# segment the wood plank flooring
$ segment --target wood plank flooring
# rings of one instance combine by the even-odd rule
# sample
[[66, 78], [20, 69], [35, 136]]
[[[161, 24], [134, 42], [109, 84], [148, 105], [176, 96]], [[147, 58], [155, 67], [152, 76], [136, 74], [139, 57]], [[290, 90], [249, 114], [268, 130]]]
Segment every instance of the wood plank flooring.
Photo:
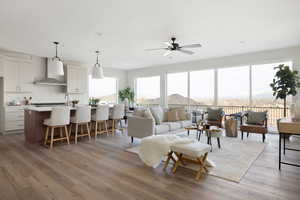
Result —
[[[162, 169], [162, 165], [156, 169], [146, 167], [139, 159], [137, 155], [123, 151], [129, 146], [130, 138], [125, 135], [108, 136], [104, 135], [95, 141], [79, 141], [77, 145], [73, 144], [69, 145], [59, 144], [54, 146], [53, 151], [40, 146], [32, 146], [24, 143], [24, 134], [17, 135], [0, 136], [0, 200], [22, 199], [29, 200], [54, 200], [113, 199], [120, 200], [135, 199], [142, 200], [151, 199], [160, 200], [165, 199], [174, 200], [205, 199], [214, 200], [257, 199], [261, 200], [268, 199], [295, 199], [300, 200], [300, 168], [283, 166], [281, 173], [277, 168], [277, 155], [278, 145], [277, 136], [267, 136], [268, 145], [264, 151], [251, 167], [240, 183], [234, 183], [211, 176], [207, 176], [199, 181], [194, 180], [195, 172], [180, 167], [176, 174], [172, 174], [169, 168], [166, 173]], [[300, 162], [300, 152], [288, 152], [287, 159]]]

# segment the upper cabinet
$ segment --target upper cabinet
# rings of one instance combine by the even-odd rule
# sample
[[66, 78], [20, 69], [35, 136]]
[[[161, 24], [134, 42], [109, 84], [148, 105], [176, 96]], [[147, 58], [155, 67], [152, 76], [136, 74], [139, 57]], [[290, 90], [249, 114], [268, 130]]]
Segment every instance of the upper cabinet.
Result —
[[32, 67], [30, 63], [31, 62], [26, 61], [10, 59], [5, 59], [4, 61], [3, 59], [4, 77], [4, 90], [5, 92], [18, 93], [28, 93], [32, 92], [33, 80], [34, 80]]
[[67, 92], [71, 94], [77, 94], [86, 93], [87, 91], [88, 76], [88, 72], [86, 68], [80, 66], [74, 65], [67, 65]]

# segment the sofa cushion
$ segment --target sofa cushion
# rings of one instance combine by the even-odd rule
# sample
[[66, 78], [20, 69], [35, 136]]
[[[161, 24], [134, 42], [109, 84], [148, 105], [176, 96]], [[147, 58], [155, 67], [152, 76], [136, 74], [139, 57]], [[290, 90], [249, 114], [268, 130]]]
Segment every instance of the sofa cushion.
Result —
[[223, 108], [211, 109], [213, 108], [207, 108], [208, 116], [207, 115], [207, 120], [213, 121], [217, 121], [220, 120], [221, 117], [223, 112]]
[[166, 113], [167, 115], [168, 122], [174, 122], [179, 121], [179, 119], [178, 114], [176, 110], [173, 110], [169, 111]]
[[193, 123], [191, 121], [187, 120], [183, 121], [179, 121], [180, 125], [181, 123], [181, 128], [183, 128], [193, 125]]
[[184, 107], [177, 107], [173, 108], [170, 108], [170, 111], [177, 111], [178, 120], [176, 121], [178, 121], [181, 120], [179, 121], [187, 120], [186, 115], [187, 112], [186, 111]]
[[168, 124], [158, 124], [160, 125], [156, 125], [155, 128], [155, 134], [166, 133], [164, 132], [169, 132], [169, 128], [170, 129]]
[[162, 123], [169, 126], [169, 131], [171, 131], [181, 129], [181, 124], [178, 122], [164, 122]]
[[151, 107], [150, 109], [153, 116], [155, 120], [156, 124], [161, 124], [164, 118], [164, 114], [163, 109], [159, 106], [155, 107]]
[[263, 112], [256, 112], [250, 111], [252, 112], [248, 112], [247, 120], [247, 124], [262, 125], [264, 124], [264, 120], [266, 119], [267, 111]]

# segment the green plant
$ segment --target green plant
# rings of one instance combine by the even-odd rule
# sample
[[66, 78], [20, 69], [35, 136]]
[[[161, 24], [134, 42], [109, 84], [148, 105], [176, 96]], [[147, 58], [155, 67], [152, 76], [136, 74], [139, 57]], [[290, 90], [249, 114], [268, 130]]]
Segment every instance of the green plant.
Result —
[[298, 71], [293, 71], [287, 66], [282, 64], [274, 68], [279, 70], [276, 73], [272, 83], [270, 85], [273, 91], [273, 96], [277, 99], [283, 99], [284, 103], [284, 117], [286, 117], [286, 102], [287, 96], [291, 95], [294, 96], [297, 94], [297, 88], [300, 88], [300, 84], [299, 80]]
[[129, 102], [134, 102], [134, 91], [129, 87], [128, 87], [124, 88], [125, 89], [119, 91], [119, 97], [121, 100], [122, 101], [123, 101], [127, 98]]

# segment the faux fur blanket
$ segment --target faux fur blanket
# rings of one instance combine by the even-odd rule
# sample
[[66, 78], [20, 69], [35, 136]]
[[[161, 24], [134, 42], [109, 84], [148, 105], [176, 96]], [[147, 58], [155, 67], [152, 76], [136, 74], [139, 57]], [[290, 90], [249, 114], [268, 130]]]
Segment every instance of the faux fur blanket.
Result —
[[193, 139], [180, 137], [175, 135], [155, 135], [157, 136], [152, 136], [146, 137], [142, 139], [139, 151], [139, 156], [142, 161], [148, 166], [155, 168], [156, 168], [165, 157], [168, 153], [170, 150], [170, 146], [174, 144], [183, 143], [191, 143], [196, 141]]

